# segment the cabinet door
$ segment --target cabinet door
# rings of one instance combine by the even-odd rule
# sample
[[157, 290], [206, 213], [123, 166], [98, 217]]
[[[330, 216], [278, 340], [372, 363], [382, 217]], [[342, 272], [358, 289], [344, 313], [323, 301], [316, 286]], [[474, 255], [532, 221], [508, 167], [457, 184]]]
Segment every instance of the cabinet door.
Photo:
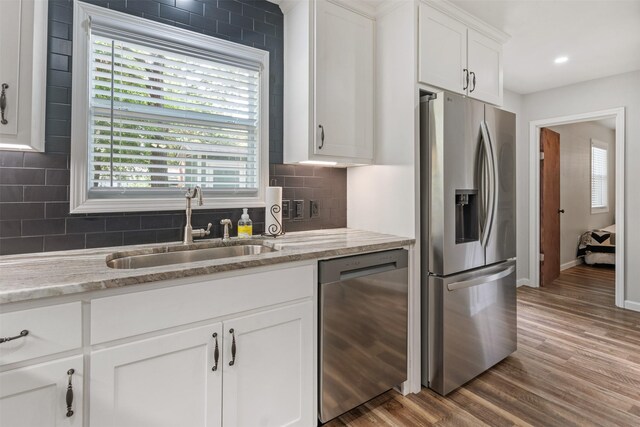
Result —
[[[468, 67], [472, 77], [469, 89], [469, 96], [473, 97], [482, 101], [498, 105], [502, 105], [503, 99], [503, 81], [502, 48], [499, 43], [469, 28], [468, 33]], [[475, 77], [475, 85], [472, 78]]]
[[[82, 413], [83, 403], [83, 360], [82, 355], [70, 358], [57, 360], [4, 372], [0, 376], [0, 426], [15, 427], [71, 427], [82, 426], [83, 418]], [[67, 411], [67, 391], [72, 394], [71, 411]], [[71, 375], [67, 374], [71, 369], [75, 370]], [[71, 389], [67, 389], [71, 378]]]
[[18, 130], [17, 126], [18, 112], [19, 75], [20, 54], [21, 18], [22, 0], [14, 1], [3, 2], [0, 17], [0, 84], [4, 86], [0, 89], [4, 92], [6, 102], [6, 106], [3, 118], [7, 121], [0, 123], [0, 135], [16, 135]]
[[[178, 426], [201, 427], [221, 426], [222, 348], [221, 323], [181, 331], [92, 352], [91, 357], [91, 385], [90, 402], [92, 427], [173, 427]], [[216, 337], [220, 354], [216, 371], [212, 370], [215, 364], [214, 356]]]
[[326, 156], [359, 159], [373, 159], [373, 96], [374, 88], [373, 21], [361, 15], [325, 0], [317, 0], [316, 4], [315, 59], [316, 81], [315, 92], [315, 144], [313, 152], [318, 156]]
[[45, 103], [47, 68], [47, 28], [48, 4], [47, 0], [0, 0], [0, 84], [6, 84], [5, 91], [6, 107], [4, 117], [6, 123], [0, 123], [0, 149], [18, 149], [44, 151]]
[[466, 94], [466, 75], [464, 71], [467, 67], [467, 28], [464, 24], [426, 5], [421, 3], [419, 9], [419, 82], [462, 94]]
[[[232, 320], [224, 323], [225, 343], [225, 353], [223, 395], [223, 425], [228, 426], [248, 427], [261, 426], [306, 426], [315, 425], [317, 421], [313, 408], [313, 380], [316, 374], [313, 363], [313, 348], [314, 336], [312, 324], [313, 312], [313, 302], [307, 302]], [[232, 353], [235, 338], [235, 359]]]

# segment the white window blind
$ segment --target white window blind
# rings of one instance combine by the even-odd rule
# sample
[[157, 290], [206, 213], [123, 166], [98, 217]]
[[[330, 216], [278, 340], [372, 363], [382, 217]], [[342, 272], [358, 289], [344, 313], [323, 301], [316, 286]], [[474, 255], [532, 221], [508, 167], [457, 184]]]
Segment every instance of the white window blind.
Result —
[[248, 66], [197, 54], [184, 53], [170, 47], [164, 47], [93, 32], [90, 37], [89, 108], [88, 190], [90, 198], [122, 197], [127, 194], [136, 197], [154, 196], [184, 186], [200, 185], [206, 191], [224, 194], [257, 194], [260, 184], [259, 127], [260, 71], [258, 65]]
[[591, 205], [592, 209], [603, 209], [608, 207], [608, 152], [606, 145], [599, 143], [596, 141], [592, 141], [591, 152]]

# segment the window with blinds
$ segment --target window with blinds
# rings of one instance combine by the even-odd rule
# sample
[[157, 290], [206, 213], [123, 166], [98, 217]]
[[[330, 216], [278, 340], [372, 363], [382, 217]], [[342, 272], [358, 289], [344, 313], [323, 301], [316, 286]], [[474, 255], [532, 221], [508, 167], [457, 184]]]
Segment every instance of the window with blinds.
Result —
[[72, 213], [173, 210], [184, 208], [185, 187], [202, 186], [206, 206], [220, 208], [263, 207], [265, 188], [268, 180], [269, 52], [79, 1], [74, 7], [73, 39], [74, 43], [72, 80], [71, 166], [70, 204]]
[[93, 33], [90, 42], [90, 120], [88, 160], [88, 189], [96, 197], [109, 197], [116, 190], [129, 189], [131, 194], [161, 191], [176, 187], [200, 185], [203, 189], [226, 193], [255, 192], [259, 185], [258, 141], [260, 76], [257, 68], [243, 67], [204, 57], [195, 56]]
[[591, 151], [591, 204], [592, 210], [606, 210], [608, 207], [608, 154], [607, 145], [598, 141], [592, 140]]

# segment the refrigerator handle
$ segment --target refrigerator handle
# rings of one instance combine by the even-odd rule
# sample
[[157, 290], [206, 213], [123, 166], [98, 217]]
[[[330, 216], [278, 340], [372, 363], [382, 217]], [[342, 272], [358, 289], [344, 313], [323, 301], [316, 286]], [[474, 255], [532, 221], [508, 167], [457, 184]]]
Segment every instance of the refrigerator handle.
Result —
[[491, 224], [489, 230], [489, 237], [491, 236], [498, 206], [499, 178], [498, 163], [496, 158], [496, 154], [490, 129], [488, 125], [485, 120], [485, 126], [487, 134], [489, 141], [491, 157], [491, 165], [493, 172], [492, 202], [492, 213]]
[[459, 290], [497, 281], [510, 275], [515, 271], [515, 266], [510, 266], [504, 270], [493, 274], [479, 277], [465, 281], [455, 282], [447, 285], [447, 290], [452, 291]]
[[489, 184], [487, 200], [488, 198], [488, 207], [482, 232], [481, 245], [486, 248], [490, 236], [495, 216], [496, 203], [497, 199], [497, 188], [496, 187], [497, 181], [494, 156], [492, 143], [486, 121], [482, 120], [480, 124], [484, 150], [486, 161], [488, 165]]
[[476, 176], [479, 199], [478, 207], [479, 205], [478, 213], [480, 232], [480, 241], [484, 243], [484, 238], [485, 230], [487, 225], [486, 221], [487, 215], [487, 188], [486, 179], [487, 181], [486, 172], [486, 156], [484, 147], [485, 143], [481, 136], [480, 141], [481, 146], [477, 157], [476, 166]]

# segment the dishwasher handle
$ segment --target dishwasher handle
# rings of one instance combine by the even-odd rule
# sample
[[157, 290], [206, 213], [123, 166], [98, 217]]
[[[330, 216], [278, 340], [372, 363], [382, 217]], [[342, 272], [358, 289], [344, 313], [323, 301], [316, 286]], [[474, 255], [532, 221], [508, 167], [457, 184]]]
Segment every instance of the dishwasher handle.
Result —
[[370, 275], [377, 274], [397, 269], [397, 264], [394, 262], [390, 262], [392, 263], [382, 264], [370, 267], [360, 268], [340, 272], [340, 281], [347, 280]]
[[319, 284], [331, 283], [361, 277], [373, 275], [408, 267], [408, 252], [402, 249], [367, 254], [333, 259], [319, 262]]

